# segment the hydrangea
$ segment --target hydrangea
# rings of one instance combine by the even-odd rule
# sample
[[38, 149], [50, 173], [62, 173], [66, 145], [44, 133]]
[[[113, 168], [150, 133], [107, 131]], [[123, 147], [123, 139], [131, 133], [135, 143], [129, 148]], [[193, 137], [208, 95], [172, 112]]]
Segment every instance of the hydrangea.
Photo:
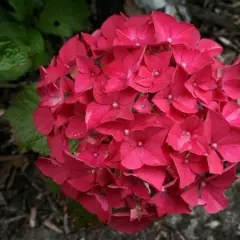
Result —
[[[240, 63], [239, 59], [231, 66], [222, 64], [217, 57], [223, 50], [219, 44], [209, 39], [201, 38], [198, 30], [191, 24], [177, 21], [172, 17], [160, 12], [153, 12], [152, 14], [127, 18], [123, 15], [114, 15], [105, 21], [100, 29], [91, 34], [82, 33], [80, 38], [77, 34], [65, 43], [47, 68], [41, 67], [41, 78], [37, 90], [41, 98], [40, 103], [34, 114], [34, 119], [38, 132], [47, 136], [51, 152], [49, 157], [40, 157], [36, 164], [43, 174], [50, 178], [61, 187], [62, 192], [79, 203], [90, 212], [97, 215], [102, 222], [113, 227], [122, 232], [131, 233], [137, 232], [147, 227], [155, 220], [160, 219], [169, 214], [191, 213], [192, 206], [202, 205], [208, 213], [215, 213], [226, 208], [228, 201], [223, 192], [236, 180], [236, 165], [240, 160], [240, 107], [237, 101], [240, 97]], [[80, 141], [75, 151], [71, 153], [69, 145], [71, 139]]]

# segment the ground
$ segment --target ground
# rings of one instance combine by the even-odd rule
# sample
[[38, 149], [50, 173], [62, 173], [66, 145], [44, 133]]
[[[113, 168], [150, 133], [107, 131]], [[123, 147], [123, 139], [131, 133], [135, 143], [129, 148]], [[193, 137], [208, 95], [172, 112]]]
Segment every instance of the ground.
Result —
[[[191, 215], [180, 215], [168, 216], [162, 221], [155, 222], [151, 228], [134, 235], [128, 235], [119, 233], [108, 227], [98, 229], [90, 228], [81, 228], [76, 230], [71, 227], [73, 221], [64, 210], [64, 205], [60, 195], [52, 193], [48, 187], [46, 180], [35, 167], [33, 163], [37, 156], [34, 152], [21, 152], [15, 143], [14, 137], [11, 133], [8, 123], [0, 119], [0, 230], [1, 240], [63, 240], [67, 239], [76, 240], [103, 240], [107, 239], [122, 240], [146, 240], [235, 240], [240, 239], [240, 181], [238, 180], [227, 192], [229, 199], [229, 205], [227, 209], [217, 214], [211, 215], [204, 212], [202, 208], [196, 208]], [[234, 0], [230, 1], [191, 0], [187, 1], [187, 4], [192, 21], [200, 30], [203, 36], [213, 38], [224, 46], [225, 50], [221, 56], [221, 60], [228, 64], [232, 63], [239, 55], [240, 47], [239, 35], [240, 31], [240, 1]], [[14, 88], [8, 89], [8, 86], [2, 90], [0, 85], [0, 96], [1, 100], [0, 109], [0, 117], [3, 112], [2, 107], [7, 106], [9, 100], [16, 92]], [[125, 6], [131, 6], [130, 10], [131, 14], [138, 14], [142, 11], [132, 9], [132, 5], [128, 2]]]
[[[240, 181], [236, 181], [234, 185], [226, 192], [229, 197], [229, 205], [227, 209], [217, 214], [212, 215], [205, 213], [202, 208], [195, 208], [191, 215], [180, 215], [168, 216], [162, 221], [155, 222], [150, 228], [137, 234], [132, 235], [122, 234], [108, 227], [98, 229], [90, 228], [82, 228], [72, 232], [71, 225], [72, 219], [66, 215], [63, 210], [64, 208], [58, 196], [50, 191], [46, 183], [46, 179], [41, 175], [37, 169], [33, 169], [33, 166], [29, 166], [24, 172], [18, 171], [14, 174], [15, 181], [7, 183], [12, 185], [9, 190], [3, 190], [0, 194], [0, 232], [3, 240], [63, 240], [67, 239], [76, 240], [103, 240], [107, 239], [122, 240], [208, 240], [235, 240], [240, 239]], [[66, 220], [68, 225], [70, 229], [66, 228]]]

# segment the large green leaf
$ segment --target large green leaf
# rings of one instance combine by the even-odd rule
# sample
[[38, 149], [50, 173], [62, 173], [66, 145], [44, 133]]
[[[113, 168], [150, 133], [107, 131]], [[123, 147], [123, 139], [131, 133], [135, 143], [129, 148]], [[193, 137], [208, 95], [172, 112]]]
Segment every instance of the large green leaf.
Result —
[[0, 36], [8, 37], [9, 38], [13, 41], [18, 43], [22, 45], [26, 45], [27, 48], [27, 46], [29, 41], [31, 41], [32, 40], [28, 39], [28, 35], [27, 32], [28, 30], [24, 25], [9, 21], [1, 21], [0, 24]]
[[25, 41], [25, 42], [29, 47], [30, 48], [29, 55], [32, 60], [32, 68], [33, 70], [39, 67], [39, 65], [43, 64], [45, 56], [45, 50], [44, 41], [40, 32], [35, 30], [36, 29], [28, 29], [27, 32], [27, 38]]
[[28, 48], [28, 51], [36, 53], [42, 53], [44, 50], [44, 41], [40, 32], [36, 30], [33, 28], [24, 26], [24, 25], [8, 21], [3, 21], [1, 22], [0, 23], [0, 36], [3, 36], [8, 37], [12, 40], [19, 43], [19, 44], [24, 45]]
[[25, 48], [6, 37], [0, 37], [0, 80], [5, 80], [9, 81], [11, 80], [15, 80], [21, 76], [31, 68], [32, 62], [27, 53], [25, 50]]
[[[0, 23], [0, 37], [6, 37], [19, 46], [21, 46], [22, 51], [26, 52], [25, 53], [31, 61], [31, 70], [33, 70], [39, 67], [39, 65], [43, 63], [45, 55], [45, 51], [44, 41], [40, 32], [32, 28], [28, 28], [23, 25], [8, 21], [3, 21], [1, 22]], [[16, 80], [16, 78], [12, 78], [8, 80]]]
[[22, 21], [30, 20], [34, 13], [34, 9], [36, 4], [35, 0], [9, 0], [9, 2], [12, 6], [14, 9], [19, 20]]
[[86, 19], [88, 15], [88, 8], [85, 0], [46, 0], [44, 8], [39, 17], [37, 24], [41, 31], [50, 34], [69, 37], [75, 32], [78, 32], [86, 27]]
[[36, 92], [36, 87], [34, 83], [30, 85], [25, 87], [13, 100], [10, 106], [7, 110], [3, 117], [10, 121], [9, 122], [14, 129], [16, 135], [17, 143], [22, 147], [28, 150], [33, 150], [43, 155], [49, 155], [49, 149], [47, 144], [46, 137], [39, 135], [35, 127], [33, 120], [33, 114], [39, 102], [39, 98]]

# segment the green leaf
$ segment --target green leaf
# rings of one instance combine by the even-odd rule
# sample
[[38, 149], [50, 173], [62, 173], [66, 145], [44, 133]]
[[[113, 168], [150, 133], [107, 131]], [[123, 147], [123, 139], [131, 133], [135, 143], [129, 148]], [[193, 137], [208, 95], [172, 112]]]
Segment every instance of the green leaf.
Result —
[[81, 30], [85, 28], [88, 14], [88, 8], [85, 0], [47, 0], [43, 10], [40, 14], [39, 18], [37, 22], [37, 25], [41, 31], [50, 34], [69, 37], [75, 32], [79, 32]]
[[27, 32], [25, 43], [31, 48], [32, 52], [39, 53], [45, 52], [44, 51], [44, 41], [40, 32], [35, 30], [36, 29], [28, 29]]
[[57, 193], [60, 191], [60, 186], [58, 185], [50, 179], [47, 180], [50, 190], [52, 191], [50, 192]]
[[33, 28], [27, 27], [21, 24], [16, 23], [8, 21], [4, 21], [0, 22], [0, 36], [4, 36], [10, 38], [11, 40], [16, 42], [22, 45], [25, 45], [28, 51], [36, 53], [42, 53], [44, 50], [44, 41], [40, 32]]
[[[21, 49], [25, 51], [25, 52], [31, 60], [32, 62], [31, 70], [34, 70], [39, 67], [39, 65], [43, 63], [45, 59], [45, 50], [44, 41], [42, 36], [39, 31], [36, 30], [32, 28], [28, 28], [23, 25], [12, 22], [7, 21], [3, 21], [1, 22], [0, 23], [0, 36], [7, 37], [20, 46], [21, 46]], [[17, 79], [12, 79], [15, 80]]]
[[23, 74], [29, 70], [32, 64], [31, 60], [25, 50], [25, 48], [6, 37], [0, 37], [0, 80], [10, 81], [11, 80], [15, 80], [22, 76]]
[[19, 20], [22, 21], [28, 20], [28, 21], [32, 18], [34, 11], [36, 5], [35, 0], [9, 0], [10, 5], [13, 7]]
[[36, 92], [36, 84], [32, 84], [25, 87], [13, 100], [10, 106], [4, 115], [4, 118], [8, 120], [15, 131], [17, 142], [20, 146], [28, 150], [32, 150], [38, 152], [42, 155], [49, 155], [49, 150], [45, 136], [41, 136], [36, 130], [33, 120], [33, 114], [39, 102], [39, 98]]
[[27, 34], [27, 38], [25, 42], [29, 47], [30, 48], [29, 55], [32, 60], [32, 69], [34, 70], [39, 67], [39, 65], [43, 64], [45, 56], [45, 50], [44, 41], [42, 36], [39, 31], [37, 31], [34, 29], [28, 29]]
[[80, 203], [77, 202], [71, 199], [69, 199], [68, 204], [68, 209], [69, 215], [73, 217], [75, 221], [75, 225], [77, 228], [81, 227], [85, 227], [95, 225], [100, 224], [100, 223], [96, 215], [90, 213], [81, 206]]
[[27, 28], [23, 25], [14, 22], [8, 21], [1, 21], [0, 24], [0, 37], [7, 37], [13, 41], [19, 43], [17, 44], [26, 45], [24, 42], [27, 40]]
[[76, 150], [80, 142], [80, 140], [73, 139], [69, 139], [70, 148], [70, 152], [73, 154]]

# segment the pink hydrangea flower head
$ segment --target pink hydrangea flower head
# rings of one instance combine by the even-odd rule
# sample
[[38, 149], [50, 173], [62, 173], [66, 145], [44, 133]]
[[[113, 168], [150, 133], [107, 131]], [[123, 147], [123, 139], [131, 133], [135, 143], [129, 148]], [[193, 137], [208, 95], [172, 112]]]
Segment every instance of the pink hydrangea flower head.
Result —
[[[36, 163], [41, 172], [59, 185], [63, 193], [78, 202], [91, 213], [96, 214], [102, 222], [123, 232], [130, 233], [138, 232], [149, 226], [154, 221], [162, 218], [169, 214], [191, 213], [190, 207], [200, 205], [209, 213], [215, 213], [227, 207], [227, 199], [223, 192], [236, 180], [236, 168], [240, 158], [240, 64], [238, 59], [232, 65], [225, 65], [216, 58], [224, 49], [212, 39], [201, 38], [199, 32], [192, 24], [176, 21], [176, 19], [161, 12], [154, 12], [149, 15], [137, 16], [129, 18], [123, 15], [113, 15], [104, 22], [101, 28], [90, 34], [84, 33], [74, 36], [65, 43], [47, 68], [40, 67], [41, 78], [37, 90], [40, 97], [40, 103], [33, 116], [37, 131], [47, 137], [50, 150], [50, 156], [39, 158]], [[70, 149], [72, 140], [77, 144], [74, 150]]]

